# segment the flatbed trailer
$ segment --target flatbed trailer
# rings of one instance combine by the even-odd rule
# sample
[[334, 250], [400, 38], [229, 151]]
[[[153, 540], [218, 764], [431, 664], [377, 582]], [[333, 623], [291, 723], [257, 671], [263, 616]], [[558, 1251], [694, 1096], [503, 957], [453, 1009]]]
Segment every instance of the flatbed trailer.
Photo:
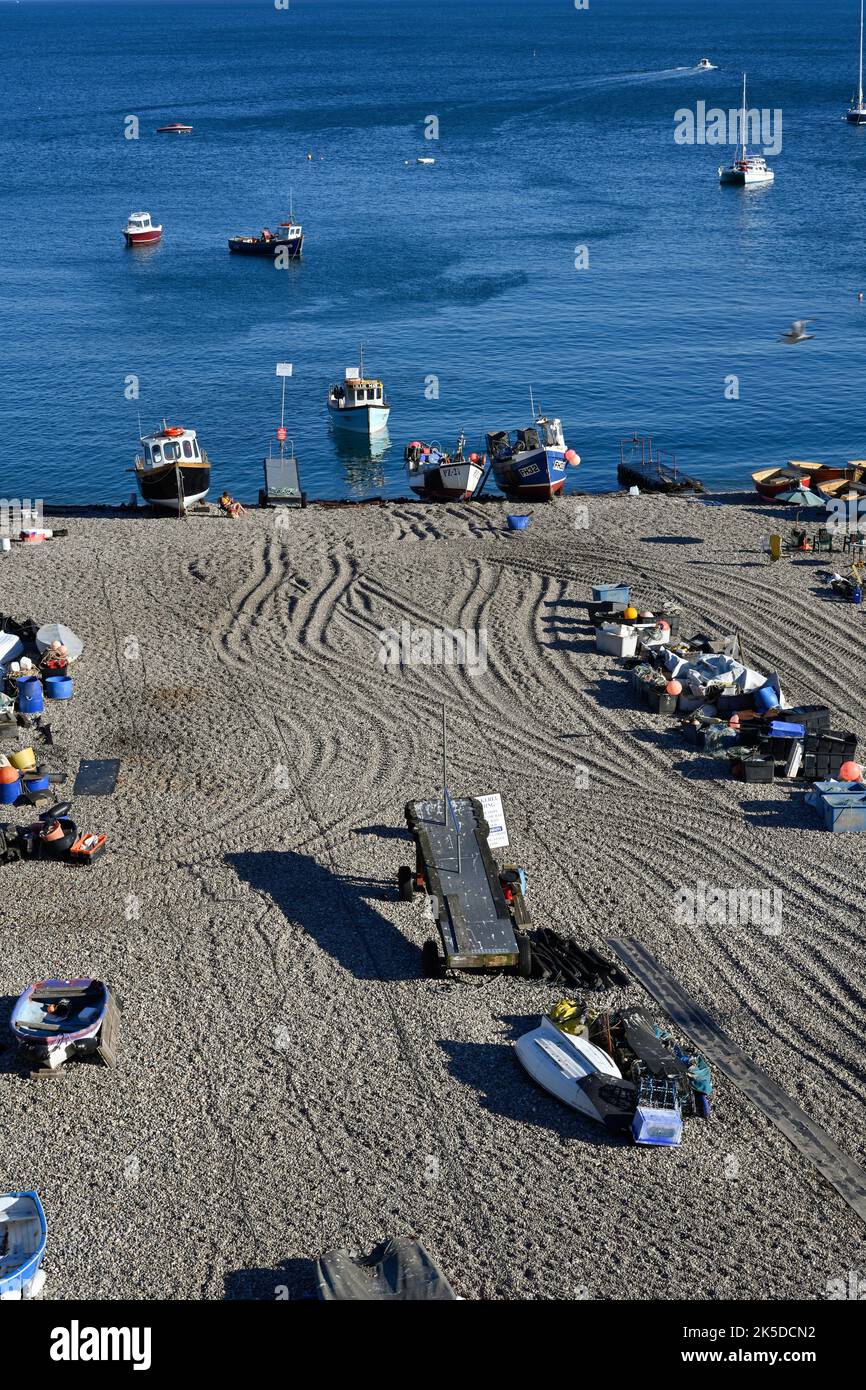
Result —
[[404, 866], [397, 877], [402, 898], [410, 900], [415, 892], [427, 890], [441, 939], [441, 954], [434, 940], [424, 943], [423, 962], [425, 975], [440, 975], [444, 969], [513, 969], [528, 977], [533, 970], [529, 938], [520, 929], [531, 925], [519, 870], [498, 868], [488, 843], [489, 829], [481, 802], [474, 798], [451, 799], [447, 794], [441, 798], [407, 803], [404, 814], [416, 847], [416, 870]]

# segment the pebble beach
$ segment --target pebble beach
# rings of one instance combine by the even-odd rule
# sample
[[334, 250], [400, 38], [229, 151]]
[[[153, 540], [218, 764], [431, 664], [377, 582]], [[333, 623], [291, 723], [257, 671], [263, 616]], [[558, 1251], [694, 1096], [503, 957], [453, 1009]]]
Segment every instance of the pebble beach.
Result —
[[[432, 931], [421, 903], [398, 900], [397, 868], [414, 860], [403, 805], [440, 791], [440, 706], [447, 705], [451, 794], [502, 794], [512, 858], [526, 869], [533, 920], [609, 954], [608, 937], [636, 936], [706, 1011], [856, 1162], [864, 1162], [862, 840], [827, 833], [788, 785], [745, 786], [672, 733], [673, 721], [638, 708], [621, 662], [597, 653], [583, 607], [595, 582], [624, 580], [644, 605], [679, 604], [685, 632], [738, 633], [750, 664], [778, 675], [788, 700], [831, 706], [836, 728], [866, 731], [862, 607], [827, 601], [817, 573], [835, 562], [822, 554], [768, 563], [765, 544], [781, 513], [739, 494], [684, 498], [611, 494], [534, 506], [526, 533], [505, 530], [508, 503], [356, 506], [166, 518], [109, 512], [48, 518], [69, 534], [0, 556], [4, 613], [69, 624], [85, 641], [71, 703], [54, 708], [49, 766], [74, 778], [80, 757], [120, 759], [116, 792], [75, 801], [77, 823], [108, 835], [108, 852], [88, 870], [28, 861], [2, 867], [0, 1097], [5, 1123], [0, 1189], [38, 1188], [49, 1222], [46, 1299], [281, 1299], [313, 1293], [313, 1260], [336, 1245], [367, 1251], [387, 1234], [417, 1234], [464, 1299], [821, 1299], [864, 1260], [863, 1228], [827, 1181], [722, 1077], [710, 1122], [689, 1122], [681, 1149], [649, 1152], [624, 1145], [532, 1085], [512, 1047], [563, 991], [510, 976], [422, 979], [419, 948]], [[14, 999], [32, 979], [81, 973], [109, 981], [122, 1007], [117, 1068], [74, 1063], [43, 1082], [29, 1079], [6, 1028]], [[782, 930], [675, 923], [675, 894], [697, 884], [779, 890]], [[486, 661], [479, 671], [453, 664], [383, 667], [381, 634], [404, 625], [486, 633]], [[658, 1006], [636, 985], [588, 998], [593, 1007]], [[33, 812], [11, 806], [5, 818], [24, 824]]]

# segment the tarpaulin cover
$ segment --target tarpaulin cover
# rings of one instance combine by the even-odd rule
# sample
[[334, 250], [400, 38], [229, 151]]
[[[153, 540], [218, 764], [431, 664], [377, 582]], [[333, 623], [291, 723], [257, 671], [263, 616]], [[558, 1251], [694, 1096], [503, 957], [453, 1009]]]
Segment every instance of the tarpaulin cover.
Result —
[[317, 1280], [320, 1299], [331, 1301], [456, 1301], [456, 1295], [423, 1246], [416, 1240], [409, 1238], [388, 1238], [366, 1256], [352, 1256], [347, 1250], [334, 1250], [323, 1255], [317, 1263]]

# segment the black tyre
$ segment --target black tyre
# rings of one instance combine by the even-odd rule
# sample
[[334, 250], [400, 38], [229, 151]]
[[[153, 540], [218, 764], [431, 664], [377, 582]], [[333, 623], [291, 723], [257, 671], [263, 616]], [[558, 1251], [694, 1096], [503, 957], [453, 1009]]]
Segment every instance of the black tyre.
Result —
[[404, 901], [412, 901], [414, 893], [414, 875], [411, 869], [407, 866], [401, 866], [398, 872], [398, 889], [400, 898]]
[[533, 978], [534, 964], [531, 943], [527, 936], [520, 933], [517, 937], [518, 951], [518, 957], [517, 974], [526, 979]]
[[430, 979], [442, 978], [444, 972], [444, 967], [437, 943], [434, 939], [428, 937], [422, 948], [422, 972], [424, 977]]

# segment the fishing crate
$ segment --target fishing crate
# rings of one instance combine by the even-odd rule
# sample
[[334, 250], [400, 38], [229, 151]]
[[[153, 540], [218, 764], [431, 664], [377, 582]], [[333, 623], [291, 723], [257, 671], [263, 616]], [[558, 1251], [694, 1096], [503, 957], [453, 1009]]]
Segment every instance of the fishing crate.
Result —
[[736, 758], [731, 760], [730, 767], [731, 774], [735, 779], [750, 783], [772, 783], [775, 776], [775, 761], [771, 758], [748, 759]]
[[622, 584], [601, 584], [592, 586], [592, 596], [594, 604], [607, 602], [624, 606], [628, 605], [630, 597], [630, 587]]

